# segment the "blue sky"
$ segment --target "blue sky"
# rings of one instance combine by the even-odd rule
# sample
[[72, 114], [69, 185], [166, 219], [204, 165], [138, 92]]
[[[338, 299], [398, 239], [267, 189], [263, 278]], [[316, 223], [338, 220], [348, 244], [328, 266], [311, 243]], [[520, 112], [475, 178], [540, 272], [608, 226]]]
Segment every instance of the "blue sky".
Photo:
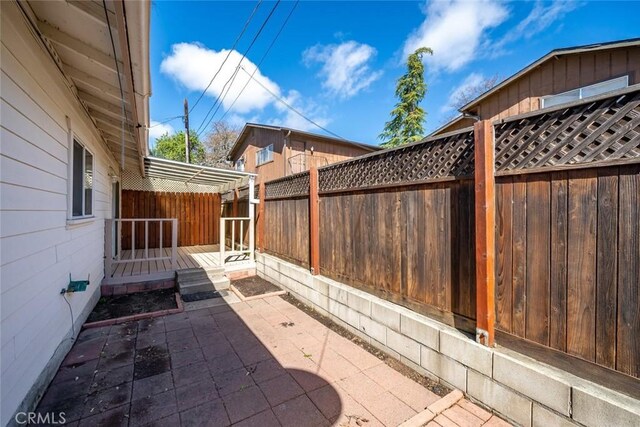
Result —
[[[405, 71], [404, 58], [421, 44], [432, 47], [434, 55], [425, 59], [428, 92], [423, 103], [427, 115], [425, 129], [427, 133], [444, 124], [456, 111], [450, 108], [452, 94], [469, 83], [491, 76], [507, 77], [555, 48], [639, 37], [640, 2], [501, 2], [493, 0], [471, 1], [448, 0], [435, 2], [318, 2], [302, 1], [297, 4], [286, 25], [282, 25], [296, 3], [287, 1], [275, 2], [192, 2], [153, 1], [151, 16], [151, 73], [153, 94], [150, 101], [152, 125], [171, 117], [181, 115], [185, 96], [193, 106], [201, 93], [205, 94], [190, 114], [191, 128], [206, 132], [205, 117], [219, 96], [222, 101], [213, 121], [223, 118], [238, 127], [247, 121], [282, 125], [320, 133], [326, 133], [285, 106], [273, 94], [324, 128], [344, 138], [378, 145], [378, 137], [396, 101], [394, 94], [395, 82]], [[150, 129], [151, 144], [158, 134], [183, 127], [181, 118]], [[238, 69], [243, 55], [272, 10], [272, 14]], [[235, 49], [230, 50], [254, 9], [254, 14]], [[264, 60], [259, 62], [281, 28], [282, 32]], [[219, 69], [219, 73], [205, 93], [205, 88]]]

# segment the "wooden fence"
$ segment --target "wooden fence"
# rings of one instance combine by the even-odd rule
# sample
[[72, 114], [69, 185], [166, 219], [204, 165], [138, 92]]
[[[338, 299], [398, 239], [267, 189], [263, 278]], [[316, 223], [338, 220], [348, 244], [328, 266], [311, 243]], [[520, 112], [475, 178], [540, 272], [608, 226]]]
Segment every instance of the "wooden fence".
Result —
[[[122, 190], [122, 218], [178, 218], [178, 246], [206, 245], [219, 243], [219, 223], [221, 212], [221, 202], [219, 194], [202, 193], [177, 193]], [[149, 248], [155, 248], [159, 247], [161, 232], [163, 237], [163, 246], [168, 248], [172, 244], [170, 223], [163, 224], [163, 230], [156, 224], [149, 224]], [[126, 223], [122, 225], [122, 250], [131, 249], [131, 225]], [[144, 225], [140, 222], [135, 230], [136, 248], [144, 247]]]
[[[493, 124], [485, 122], [459, 132], [368, 155], [266, 183], [261, 189], [264, 205], [258, 224], [258, 248], [327, 276], [467, 329], [493, 337], [493, 315], [499, 342], [519, 340], [598, 365], [636, 378], [640, 376], [640, 191], [640, 89], [633, 87], [614, 94], [523, 115]], [[316, 248], [311, 242], [315, 232], [320, 237]], [[319, 221], [310, 221], [316, 208]]]
[[504, 177], [498, 178], [496, 186], [497, 223], [496, 234], [496, 322], [500, 330], [638, 377], [638, 332], [640, 328], [638, 321], [638, 275], [640, 220], [638, 209], [640, 205], [640, 165], [618, 167], [608, 167]]

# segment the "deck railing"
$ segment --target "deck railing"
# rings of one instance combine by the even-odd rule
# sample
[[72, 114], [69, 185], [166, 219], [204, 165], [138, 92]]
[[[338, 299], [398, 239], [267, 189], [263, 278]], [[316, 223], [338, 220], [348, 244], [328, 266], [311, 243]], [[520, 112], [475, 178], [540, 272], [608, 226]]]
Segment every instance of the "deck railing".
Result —
[[[251, 219], [250, 217], [222, 217], [220, 220], [220, 251], [221, 261], [223, 266], [228, 255], [246, 255], [252, 258], [253, 252], [253, 242], [254, 234]], [[248, 232], [247, 238], [244, 237], [246, 232]], [[226, 250], [228, 246], [229, 251]]]
[[[105, 271], [107, 276], [112, 275], [117, 265], [142, 261], [158, 261], [171, 260], [172, 269], [177, 269], [178, 220], [175, 218], [131, 218], [125, 219], [105, 219]], [[149, 227], [150, 223], [158, 223], [160, 232], [159, 235], [159, 253], [164, 255], [163, 236], [163, 228], [166, 223], [171, 224], [171, 237], [170, 241], [171, 251], [170, 256], [149, 256]], [[131, 233], [131, 246], [130, 255], [123, 257], [122, 242], [122, 228], [125, 223], [130, 223]], [[140, 223], [144, 223], [144, 248], [137, 248], [142, 251], [142, 257], [136, 255], [136, 225]]]

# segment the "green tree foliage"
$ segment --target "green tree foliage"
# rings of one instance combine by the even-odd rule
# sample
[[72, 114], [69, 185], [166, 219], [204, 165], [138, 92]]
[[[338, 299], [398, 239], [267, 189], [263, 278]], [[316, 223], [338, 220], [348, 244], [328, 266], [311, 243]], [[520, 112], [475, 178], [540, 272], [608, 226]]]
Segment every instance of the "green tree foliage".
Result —
[[[170, 135], [166, 133], [157, 139], [154, 146], [151, 151], [152, 155], [158, 157], [166, 159], [184, 162], [186, 160], [185, 145], [185, 135], [183, 130], [174, 134]], [[199, 139], [195, 131], [191, 130], [190, 133], [190, 160], [192, 164], [197, 164], [202, 165], [205, 161], [205, 149], [203, 144]]]
[[427, 87], [424, 81], [424, 66], [422, 60], [424, 54], [433, 55], [432, 49], [422, 46], [409, 56], [407, 60], [407, 72], [397, 82], [395, 94], [399, 101], [391, 112], [391, 120], [385, 123], [384, 131], [379, 135], [383, 147], [393, 147], [417, 141], [423, 138], [423, 125], [426, 113], [419, 105], [426, 93]]

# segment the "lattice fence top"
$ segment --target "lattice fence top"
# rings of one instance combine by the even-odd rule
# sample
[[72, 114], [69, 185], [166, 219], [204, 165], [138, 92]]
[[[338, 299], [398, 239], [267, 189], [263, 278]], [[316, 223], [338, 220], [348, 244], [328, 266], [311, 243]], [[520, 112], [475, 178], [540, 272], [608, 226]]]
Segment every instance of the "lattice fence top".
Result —
[[121, 186], [123, 190], [149, 191], [156, 192], [196, 193], [218, 193], [218, 187], [191, 183], [185, 183], [181, 181], [177, 181], [148, 177], [143, 178], [137, 172], [126, 170], [122, 172]]
[[305, 196], [309, 194], [310, 182], [309, 173], [308, 171], [267, 182], [265, 185], [266, 198], [281, 198], [288, 197]]
[[387, 185], [427, 181], [433, 179], [452, 177], [462, 177], [472, 175], [474, 170], [474, 137], [473, 130], [466, 129], [460, 132], [437, 138], [430, 138], [421, 142], [378, 152], [324, 167], [319, 169], [319, 188], [321, 192], [372, 187]]
[[508, 172], [525, 169], [532, 169], [607, 161], [612, 162], [640, 158], [640, 89], [625, 93], [584, 102], [537, 115], [529, 115], [525, 117], [500, 123], [495, 126], [495, 163], [497, 172]]

